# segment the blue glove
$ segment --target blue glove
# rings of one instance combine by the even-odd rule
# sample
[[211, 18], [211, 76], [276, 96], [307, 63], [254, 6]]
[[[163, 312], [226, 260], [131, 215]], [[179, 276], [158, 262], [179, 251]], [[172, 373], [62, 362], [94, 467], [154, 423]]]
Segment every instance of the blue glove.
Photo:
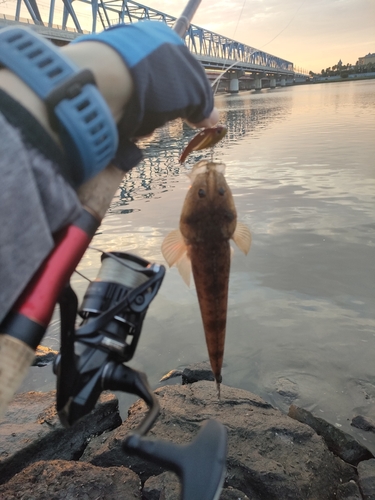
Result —
[[107, 44], [119, 53], [130, 72], [134, 83], [134, 93], [125, 109], [123, 117], [118, 125], [120, 141], [149, 134], [167, 122], [180, 117], [194, 123], [198, 123], [209, 116], [213, 108], [213, 95], [209, 82], [201, 65], [191, 54], [180, 37], [163, 22], [149, 21], [143, 21], [135, 24], [120, 24], [98, 34], [93, 34], [80, 37], [75, 42], [91, 40], [99, 41]]

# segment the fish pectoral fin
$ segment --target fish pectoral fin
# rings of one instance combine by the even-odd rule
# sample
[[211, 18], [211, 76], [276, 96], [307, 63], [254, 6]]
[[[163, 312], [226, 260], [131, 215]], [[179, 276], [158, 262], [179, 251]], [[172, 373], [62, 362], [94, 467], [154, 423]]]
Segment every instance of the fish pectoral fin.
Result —
[[162, 243], [161, 250], [164, 258], [170, 267], [177, 263], [184, 253], [186, 253], [187, 249], [184, 239], [179, 229], [176, 229], [168, 234]]
[[235, 231], [232, 238], [238, 247], [246, 256], [248, 252], [249, 252], [251, 244], [252, 237], [249, 229], [246, 225], [240, 222], [237, 222], [236, 230]]
[[187, 286], [190, 287], [191, 267], [191, 263], [190, 259], [186, 253], [178, 260], [177, 265], [177, 267], [179, 272]]
[[180, 274], [187, 285], [190, 286], [191, 264], [190, 259], [187, 254], [187, 247], [183, 237], [179, 229], [176, 229], [167, 235], [162, 244], [161, 250], [164, 257], [169, 266], [171, 267], [176, 264], [177, 267]]

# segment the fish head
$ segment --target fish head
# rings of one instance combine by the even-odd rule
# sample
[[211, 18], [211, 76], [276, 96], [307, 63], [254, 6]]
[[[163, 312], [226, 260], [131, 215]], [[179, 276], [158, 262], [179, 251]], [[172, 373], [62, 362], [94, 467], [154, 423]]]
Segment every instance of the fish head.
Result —
[[186, 240], [192, 242], [197, 242], [210, 240], [215, 241], [218, 239], [223, 240], [229, 240], [235, 231], [237, 215], [232, 194], [224, 176], [225, 164], [204, 161], [200, 161], [194, 166], [191, 175], [192, 184], [186, 196], [181, 215], [180, 222], [180, 231]]

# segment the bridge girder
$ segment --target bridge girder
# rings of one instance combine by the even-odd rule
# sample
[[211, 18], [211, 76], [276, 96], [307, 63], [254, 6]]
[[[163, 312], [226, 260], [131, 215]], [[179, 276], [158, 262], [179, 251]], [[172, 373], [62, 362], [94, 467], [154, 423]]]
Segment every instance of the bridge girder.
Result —
[[[268, 53], [192, 24], [185, 34], [185, 42], [190, 51], [197, 56], [202, 62], [206, 61], [207, 67], [224, 70], [236, 62], [233, 68], [248, 71], [264, 71], [293, 76], [293, 63]], [[62, 0], [64, 6], [63, 11], [62, 28], [66, 29], [70, 17], [78, 33], [83, 32], [78, 16], [74, 8], [74, 4], [82, 3], [90, 5], [92, 14], [91, 27], [92, 32], [100, 31], [117, 23], [131, 23], [146, 19], [162, 21], [172, 27], [176, 21], [175, 17], [131, 0], [74, 0]], [[21, 1], [25, 4], [35, 24], [43, 24], [37, 5], [37, 0], [17, 0], [16, 20], [19, 15]], [[55, 0], [51, 0], [48, 26], [52, 27], [55, 13]]]

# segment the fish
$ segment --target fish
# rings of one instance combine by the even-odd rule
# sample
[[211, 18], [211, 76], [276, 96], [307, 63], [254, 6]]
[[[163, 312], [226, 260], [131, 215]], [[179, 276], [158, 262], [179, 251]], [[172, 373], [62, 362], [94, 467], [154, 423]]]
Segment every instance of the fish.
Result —
[[191, 185], [188, 191], [181, 211], [179, 227], [167, 235], [162, 244], [162, 253], [169, 267], [176, 265], [185, 282], [189, 286], [191, 273], [194, 279], [211, 367], [215, 378], [218, 396], [220, 400], [221, 371], [223, 362], [226, 330], [229, 279], [231, 256], [230, 239], [247, 255], [251, 245], [251, 233], [247, 226], [237, 220], [237, 214], [232, 194], [224, 176], [225, 164], [202, 160], [193, 167], [190, 175]]
[[217, 125], [217, 126], [205, 129], [201, 131], [192, 138], [182, 153], [179, 160], [180, 163], [184, 163], [187, 157], [191, 152], [201, 150], [213, 146], [221, 140], [225, 136], [227, 132], [227, 128], [221, 125]]

